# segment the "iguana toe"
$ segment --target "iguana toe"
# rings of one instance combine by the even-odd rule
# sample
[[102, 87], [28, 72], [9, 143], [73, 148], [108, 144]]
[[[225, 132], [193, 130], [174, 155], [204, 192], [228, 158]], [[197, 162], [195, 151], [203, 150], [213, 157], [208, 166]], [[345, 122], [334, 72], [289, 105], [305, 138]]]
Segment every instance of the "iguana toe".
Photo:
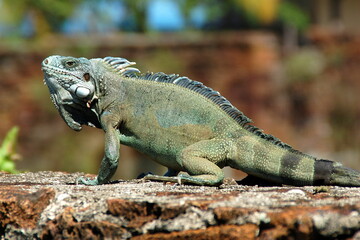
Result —
[[97, 185], [99, 184], [97, 178], [93, 179], [82, 177], [80, 177], [76, 179], [76, 185], [91, 185], [89, 186]]

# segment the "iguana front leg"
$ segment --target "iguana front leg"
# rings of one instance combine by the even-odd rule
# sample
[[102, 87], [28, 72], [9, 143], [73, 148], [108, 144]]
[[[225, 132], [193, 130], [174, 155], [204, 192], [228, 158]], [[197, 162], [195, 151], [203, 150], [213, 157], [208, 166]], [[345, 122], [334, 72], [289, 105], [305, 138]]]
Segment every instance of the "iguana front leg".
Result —
[[78, 178], [76, 182], [77, 184], [92, 185], [96, 185], [103, 184], [109, 182], [111, 178], [114, 174], [117, 168], [118, 164], [120, 145], [120, 135], [116, 125], [111, 121], [111, 117], [107, 114], [103, 114], [102, 118], [103, 128], [105, 132], [105, 153], [103, 158], [101, 164], [98, 175], [95, 179], [90, 179], [82, 177]]

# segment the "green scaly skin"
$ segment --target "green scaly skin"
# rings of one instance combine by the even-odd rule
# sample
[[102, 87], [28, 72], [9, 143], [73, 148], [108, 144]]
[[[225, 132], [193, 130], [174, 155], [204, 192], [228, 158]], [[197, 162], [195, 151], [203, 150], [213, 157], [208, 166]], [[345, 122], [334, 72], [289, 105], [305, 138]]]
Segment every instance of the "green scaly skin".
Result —
[[[45, 82], [49, 88], [52, 99], [60, 114], [69, 127], [77, 131], [81, 130], [81, 125], [88, 125], [103, 129], [105, 133], [105, 153], [96, 179], [79, 178], [77, 184], [94, 185], [108, 183], [118, 166], [120, 144], [128, 145], [146, 154], [153, 160], [169, 168], [165, 176], [147, 175], [147, 179], [204, 185], [220, 185], [225, 177], [221, 169], [226, 166], [244, 171], [250, 175], [274, 182], [295, 185], [327, 185], [360, 186], [360, 172], [344, 167], [339, 163], [327, 160], [318, 159], [293, 149], [275, 137], [265, 134], [250, 124], [251, 120], [233, 106], [217, 92], [185, 77], [160, 73], [142, 75], [139, 70], [131, 67], [134, 63], [122, 58], [111, 57], [92, 59], [57, 56], [50, 56], [43, 61], [42, 66]], [[181, 171], [186, 172], [190, 175], [177, 174]]]

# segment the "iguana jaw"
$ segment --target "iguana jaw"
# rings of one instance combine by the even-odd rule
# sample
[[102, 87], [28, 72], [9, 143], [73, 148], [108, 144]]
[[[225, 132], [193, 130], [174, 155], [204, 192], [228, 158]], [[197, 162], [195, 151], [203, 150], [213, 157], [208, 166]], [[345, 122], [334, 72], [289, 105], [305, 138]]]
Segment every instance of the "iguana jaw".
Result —
[[44, 72], [44, 84], [48, 86], [50, 93], [50, 98], [58, 110], [60, 106], [61, 105], [66, 104], [70, 104], [69, 105], [74, 103], [73, 98], [70, 93], [59, 84], [54, 77]]

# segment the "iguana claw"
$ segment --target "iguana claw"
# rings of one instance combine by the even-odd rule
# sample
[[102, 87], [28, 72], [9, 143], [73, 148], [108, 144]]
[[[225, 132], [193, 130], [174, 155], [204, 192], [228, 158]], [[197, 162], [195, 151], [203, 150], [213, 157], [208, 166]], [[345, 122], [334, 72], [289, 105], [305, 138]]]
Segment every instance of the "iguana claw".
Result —
[[75, 183], [77, 184], [75, 185], [91, 185], [89, 186], [97, 185], [99, 184], [97, 178], [93, 179], [82, 177], [78, 177], [80, 178], [77, 178]]
[[202, 179], [187, 175], [188, 174], [179, 174], [176, 176], [170, 176], [172, 177], [166, 176], [162, 176], [150, 174], [147, 175], [142, 178], [146, 180], [160, 181], [165, 182], [169, 182], [178, 183], [179, 185], [186, 184], [204, 185], [208, 185], [212, 184], [213, 185], [217, 185], [218, 183], [213, 182], [210, 180], [208, 180]]

